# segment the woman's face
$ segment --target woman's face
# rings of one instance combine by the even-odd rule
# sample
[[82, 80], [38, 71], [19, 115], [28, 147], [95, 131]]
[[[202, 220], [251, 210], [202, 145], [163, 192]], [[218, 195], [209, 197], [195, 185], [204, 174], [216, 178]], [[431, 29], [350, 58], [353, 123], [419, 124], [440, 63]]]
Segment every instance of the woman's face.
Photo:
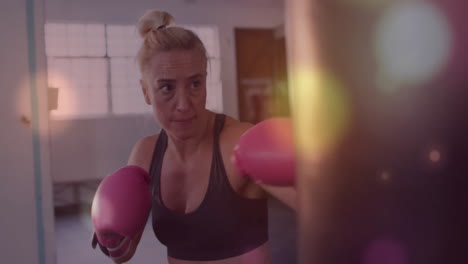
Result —
[[146, 102], [151, 105], [156, 118], [162, 127], [170, 133], [180, 139], [185, 139], [190, 137], [205, 126], [204, 120], [206, 113], [205, 107], [206, 99], [206, 59], [201, 53], [196, 50], [175, 50], [171, 51], [158, 52], [154, 55], [141, 81], [142, 87]]

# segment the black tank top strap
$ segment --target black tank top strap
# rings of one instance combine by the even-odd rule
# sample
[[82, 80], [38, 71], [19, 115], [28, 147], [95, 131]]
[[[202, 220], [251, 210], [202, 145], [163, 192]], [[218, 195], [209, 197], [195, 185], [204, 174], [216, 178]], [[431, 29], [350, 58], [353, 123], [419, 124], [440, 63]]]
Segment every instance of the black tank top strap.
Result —
[[222, 154], [220, 148], [220, 135], [223, 129], [225, 120], [225, 114], [216, 114], [215, 120], [214, 131], [213, 143], [212, 152], [213, 150], [212, 157], [210, 183], [209, 187], [214, 188], [215, 193], [221, 190], [223, 190], [226, 185], [227, 178], [223, 161]]
[[151, 178], [151, 192], [153, 199], [159, 202], [160, 192], [160, 174], [162, 167], [164, 154], [166, 150], [167, 146], [167, 135], [163, 129], [161, 129], [158, 139], [155, 145], [151, 162], [150, 171], [149, 171]]
[[216, 114], [215, 118], [214, 133], [214, 145], [217, 149], [219, 147], [219, 143], [220, 135], [224, 126], [225, 119], [225, 115], [223, 114]]

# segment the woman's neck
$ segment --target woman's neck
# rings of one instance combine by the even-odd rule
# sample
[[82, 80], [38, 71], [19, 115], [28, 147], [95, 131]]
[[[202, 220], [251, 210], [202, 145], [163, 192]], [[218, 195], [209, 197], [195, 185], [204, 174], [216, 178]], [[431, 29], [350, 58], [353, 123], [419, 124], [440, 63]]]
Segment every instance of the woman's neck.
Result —
[[200, 122], [202, 123], [197, 130], [193, 137], [185, 139], [179, 139], [168, 134], [168, 150], [172, 152], [182, 162], [186, 161], [190, 156], [196, 155], [202, 145], [206, 143], [211, 143], [213, 136], [212, 137], [215, 118], [215, 113], [208, 111], [206, 113]]

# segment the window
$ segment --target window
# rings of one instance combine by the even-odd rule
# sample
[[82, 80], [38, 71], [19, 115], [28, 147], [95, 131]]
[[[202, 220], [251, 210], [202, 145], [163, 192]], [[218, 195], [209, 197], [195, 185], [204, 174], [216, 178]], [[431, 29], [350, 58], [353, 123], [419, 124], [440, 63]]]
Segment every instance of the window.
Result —
[[[90, 24], [69, 24], [47, 23], [45, 27], [46, 50], [48, 73], [48, 85], [59, 89], [58, 108], [50, 113], [52, 119], [94, 118], [110, 115], [139, 114], [150, 113], [151, 109], [144, 102], [139, 83], [140, 75], [135, 57], [140, 46], [141, 40], [134, 26], [120, 25]], [[184, 26], [197, 34], [205, 45], [209, 56], [207, 84], [207, 108], [216, 112], [222, 112], [222, 85], [220, 75], [220, 63], [219, 40], [217, 28], [210, 26]]]
[[48, 86], [59, 88], [58, 103], [58, 109], [50, 111], [53, 118], [62, 118], [99, 116], [108, 113], [107, 90], [107, 79], [108, 71], [107, 62], [105, 57], [106, 51], [104, 34], [105, 30], [105, 26], [101, 24], [46, 24], [45, 31], [46, 49], [48, 73]]

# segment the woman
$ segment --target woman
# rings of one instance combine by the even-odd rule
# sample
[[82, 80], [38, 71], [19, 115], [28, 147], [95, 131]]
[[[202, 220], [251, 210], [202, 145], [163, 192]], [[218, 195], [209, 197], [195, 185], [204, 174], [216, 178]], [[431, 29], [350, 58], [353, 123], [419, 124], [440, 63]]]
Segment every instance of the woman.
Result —
[[237, 121], [230, 117], [213, 113], [205, 108], [206, 96], [207, 57], [205, 48], [200, 40], [193, 32], [177, 27], [167, 27], [173, 20], [170, 14], [153, 10], [148, 12], [139, 20], [139, 33], [144, 38], [144, 42], [138, 54], [138, 60], [142, 76], [140, 82], [146, 103], [152, 106], [155, 118], [162, 128], [161, 133], [143, 138], [136, 143], [130, 156], [128, 164], [138, 166], [148, 171], [152, 178], [153, 199], [152, 218], [154, 231], [159, 240], [168, 247], [168, 260], [170, 264], [201, 263], [222, 264], [269, 263], [267, 212], [266, 196], [268, 192], [294, 209], [295, 192], [292, 188], [276, 187], [258, 184], [239, 174], [231, 164], [230, 159], [234, 146], [239, 138], [251, 125]]

